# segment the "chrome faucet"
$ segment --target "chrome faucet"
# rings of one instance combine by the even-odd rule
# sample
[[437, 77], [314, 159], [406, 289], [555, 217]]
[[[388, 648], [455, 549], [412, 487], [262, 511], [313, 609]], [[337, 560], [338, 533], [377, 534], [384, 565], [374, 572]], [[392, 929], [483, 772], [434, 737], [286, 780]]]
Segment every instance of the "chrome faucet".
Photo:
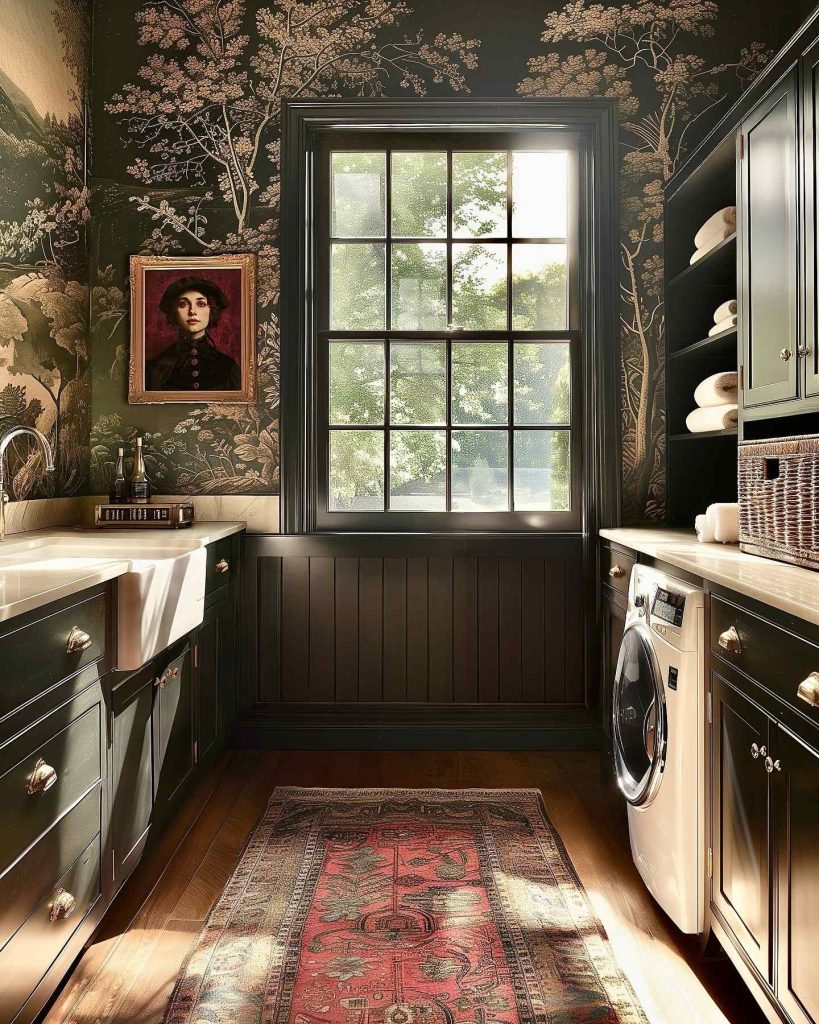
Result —
[[19, 436], [28, 434], [32, 436], [39, 442], [44, 454], [46, 471], [53, 472], [55, 468], [53, 453], [48, 440], [44, 434], [36, 428], [23, 426], [13, 428], [0, 438], [0, 541], [5, 540], [6, 526], [5, 506], [11, 498], [5, 489], [5, 461], [6, 451], [12, 441]]

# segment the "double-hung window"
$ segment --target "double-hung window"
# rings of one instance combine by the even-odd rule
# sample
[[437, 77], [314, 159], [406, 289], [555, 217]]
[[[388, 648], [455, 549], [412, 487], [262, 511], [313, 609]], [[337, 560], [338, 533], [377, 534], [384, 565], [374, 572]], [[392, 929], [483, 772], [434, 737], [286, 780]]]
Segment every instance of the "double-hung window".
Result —
[[497, 132], [327, 132], [316, 150], [315, 323], [312, 352], [313, 496], [317, 528], [342, 530], [577, 529], [581, 504], [580, 357], [579, 148], [577, 137], [561, 128]]

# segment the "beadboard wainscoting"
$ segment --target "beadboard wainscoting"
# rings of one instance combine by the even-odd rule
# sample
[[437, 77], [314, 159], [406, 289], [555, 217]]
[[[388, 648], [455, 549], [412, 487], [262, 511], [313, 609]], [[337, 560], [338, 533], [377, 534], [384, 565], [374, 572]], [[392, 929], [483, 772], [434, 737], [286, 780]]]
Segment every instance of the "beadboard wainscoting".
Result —
[[234, 740], [239, 746], [298, 747], [464, 747], [593, 746], [600, 742], [595, 693], [587, 683], [585, 667], [583, 545], [580, 536], [502, 537], [310, 536], [248, 537], [247, 546], [242, 684]]

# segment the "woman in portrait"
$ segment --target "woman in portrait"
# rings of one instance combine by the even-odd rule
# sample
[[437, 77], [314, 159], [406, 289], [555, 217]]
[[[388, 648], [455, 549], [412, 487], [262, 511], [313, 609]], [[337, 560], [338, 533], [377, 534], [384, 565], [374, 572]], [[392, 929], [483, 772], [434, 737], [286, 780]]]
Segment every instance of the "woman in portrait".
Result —
[[229, 303], [222, 289], [203, 278], [191, 276], [178, 279], [166, 288], [159, 303], [159, 308], [171, 326], [177, 329], [178, 335], [176, 340], [145, 363], [145, 387], [147, 391], [238, 391], [242, 387], [240, 367], [235, 360], [217, 347], [210, 333], [217, 325], [221, 314]]

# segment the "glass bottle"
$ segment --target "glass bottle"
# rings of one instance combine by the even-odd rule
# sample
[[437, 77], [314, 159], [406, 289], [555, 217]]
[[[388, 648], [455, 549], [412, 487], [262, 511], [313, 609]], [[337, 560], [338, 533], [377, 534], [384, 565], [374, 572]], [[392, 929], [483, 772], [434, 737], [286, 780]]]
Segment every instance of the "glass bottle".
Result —
[[114, 473], [114, 477], [109, 494], [109, 499], [111, 504], [125, 504], [128, 500], [129, 490], [125, 475], [124, 462], [124, 448], [119, 446]]
[[150, 498], [150, 483], [146, 473], [143, 452], [143, 438], [139, 435], [136, 439], [136, 447], [132, 471], [129, 480], [129, 499], [132, 503], [147, 504]]

